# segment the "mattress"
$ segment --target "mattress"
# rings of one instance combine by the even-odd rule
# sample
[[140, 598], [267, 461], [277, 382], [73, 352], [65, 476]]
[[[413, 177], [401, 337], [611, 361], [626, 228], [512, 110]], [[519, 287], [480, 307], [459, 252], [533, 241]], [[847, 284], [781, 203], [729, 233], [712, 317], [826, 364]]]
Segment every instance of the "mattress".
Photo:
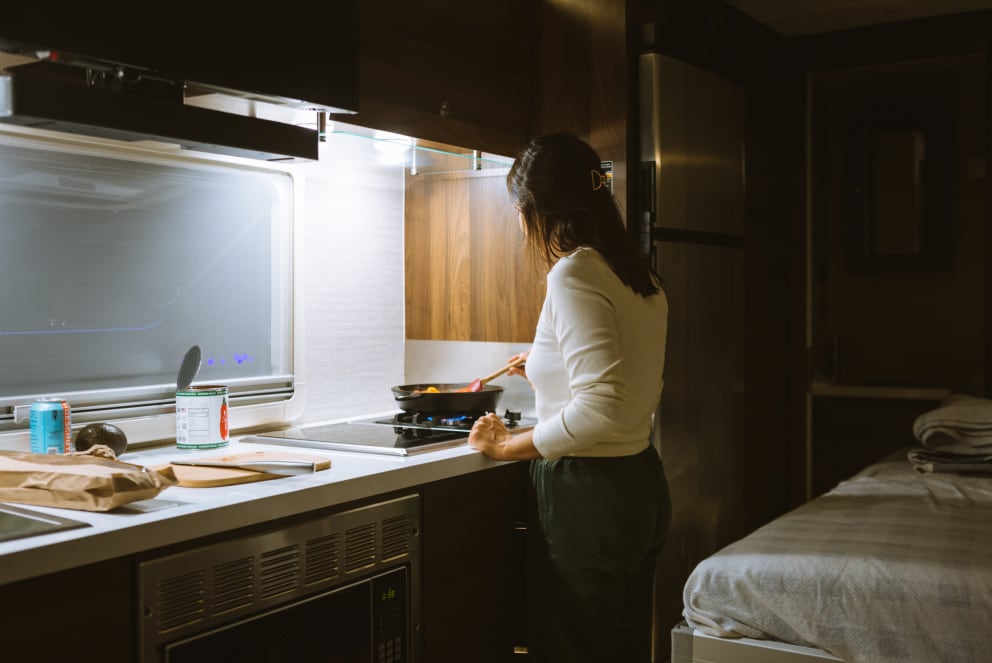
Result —
[[684, 616], [688, 624], [706, 634], [719, 637], [767, 639], [822, 649], [850, 663], [973, 663], [991, 660], [992, 607], [992, 478], [944, 473], [922, 474], [915, 472], [904, 454], [869, 467], [824, 495], [775, 520], [701, 562], [690, 575], [684, 589]]

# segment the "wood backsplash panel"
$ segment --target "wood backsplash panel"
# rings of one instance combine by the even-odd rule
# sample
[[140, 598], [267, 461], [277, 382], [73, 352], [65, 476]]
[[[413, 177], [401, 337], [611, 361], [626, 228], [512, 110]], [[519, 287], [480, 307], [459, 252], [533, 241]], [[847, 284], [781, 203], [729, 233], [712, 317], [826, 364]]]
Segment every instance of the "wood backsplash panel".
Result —
[[407, 178], [405, 243], [406, 339], [506, 342], [529, 342], [532, 338], [544, 293], [544, 273], [533, 262], [524, 249], [515, 211], [509, 201], [505, 186], [505, 171], [472, 171], [467, 173], [414, 175]]
[[488, 341], [525, 342], [532, 340], [537, 319], [544, 296], [544, 270], [535, 265], [525, 247], [519, 224], [517, 212], [508, 201], [504, 175], [476, 180], [477, 190], [471, 201], [472, 234], [471, 259], [473, 267], [473, 297], [471, 304], [473, 332], [471, 340]]

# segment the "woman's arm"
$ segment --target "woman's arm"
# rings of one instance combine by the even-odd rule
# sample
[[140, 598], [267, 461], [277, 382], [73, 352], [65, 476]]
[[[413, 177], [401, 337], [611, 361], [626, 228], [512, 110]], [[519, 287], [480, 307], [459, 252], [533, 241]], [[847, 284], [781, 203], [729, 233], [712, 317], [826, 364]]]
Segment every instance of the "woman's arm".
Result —
[[492, 459], [501, 461], [524, 460], [540, 458], [542, 454], [534, 447], [532, 429], [515, 435], [508, 430], [500, 417], [495, 414], [488, 414], [476, 420], [470, 433], [468, 440], [469, 445], [479, 450]]
[[559, 385], [558, 394], [559, 401], [567, 394], [567, 400], [558, 415], [542, 418], [535, 431], [537, 446], [544, 457], [551, 458], [577, 453], [597, 443], [609, 442], [620, 428], [629, 397], [625, 361], [621, 353], [618, 325], [631, 323], [619, 320], [613, 299], [619, 281], [596, 251], [581, 250], [558, 262], [548, 275], [545, 308], [546, 326], [538, 328], [538, 334], [551, 335], [549, 352], [559, 352], [567, 382], [567, 393]]

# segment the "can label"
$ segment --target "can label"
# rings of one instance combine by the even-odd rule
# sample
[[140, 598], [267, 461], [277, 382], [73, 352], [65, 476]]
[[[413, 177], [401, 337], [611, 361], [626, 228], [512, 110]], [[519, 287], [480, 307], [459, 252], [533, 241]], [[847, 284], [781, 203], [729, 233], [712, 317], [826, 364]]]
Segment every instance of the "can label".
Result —
[[226, 446], [229, 441], [228, 418], [228, 390], [226, 386], [207, 385], [187, 387], [176, 392], [176, 444], [179, 449], [212, 449]]
[[34, 401], [31, 406], [29, 415], [30, 425], [30, 448], [32, 453], [39, 454], [63, 454], [71, 452], [71, 418], [69, 405], [66, 400], [59, 398], [42, 398]]

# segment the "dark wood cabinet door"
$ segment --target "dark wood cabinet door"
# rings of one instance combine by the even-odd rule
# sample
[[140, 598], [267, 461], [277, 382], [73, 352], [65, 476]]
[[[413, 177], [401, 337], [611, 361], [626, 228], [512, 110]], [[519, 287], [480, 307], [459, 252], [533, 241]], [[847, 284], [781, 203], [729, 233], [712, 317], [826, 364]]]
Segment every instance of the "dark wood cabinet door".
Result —
[[525, 142], [529, 126], [532, 89], [533, 13], [527, 0], [386, 0], [359, 3], [359, 112], [352, 116], [341, 116], [341, 121], [366, 127], [396, 132], [404, 135], [512, 157]]
[[633, 44], [628, 41], [628, 1], [614, 0], [543, 0], [534, 4], [537, 9], [537, 35], [534, 66], [536, 72], [531, 135], [563, 131], [572, 133], [587, 141], [603, 160], [613, 162], [613, 193], [625, 217], [635, 209], [635, 201], [628, 197], [628, 159], [637, 159], [633, 130], [636, 125], [637, 105], [633, 93], [636, 88], [636, 71]]
[[0, 646], [2, 660], [47, 662], [78, 661], [100, 661], [106, 663], [127, 663], [136, 659], [136, 621], [132, 590], [131, 567], [129, 558], [119, 558], [0, 587], [0, 627], [3, 637]]
[[434, 663], [489, 662], [521, 660], [514, 656], [514, 647], [524, 645], [523, 557], [524, 553], [524, 512], [527, 462], [509, 464], [425, 485], [423, 495], [423, 624], [426, 662]]

